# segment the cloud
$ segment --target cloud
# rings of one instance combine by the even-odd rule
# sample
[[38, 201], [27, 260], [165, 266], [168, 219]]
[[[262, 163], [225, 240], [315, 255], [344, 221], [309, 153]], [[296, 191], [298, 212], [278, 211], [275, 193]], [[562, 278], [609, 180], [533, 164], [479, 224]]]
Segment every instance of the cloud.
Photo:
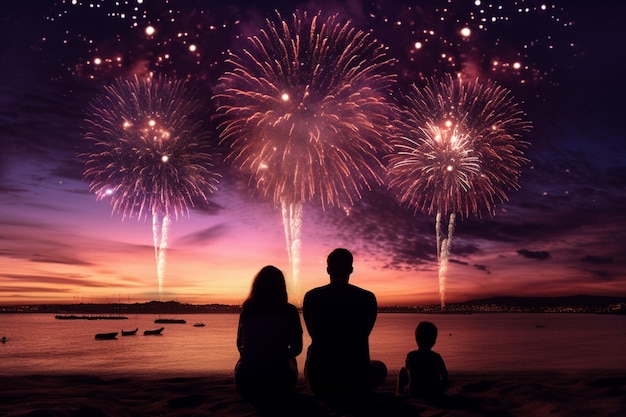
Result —
[[[1, 278], [8, 280], [13, 280], [23, 282], [35, 282], [39, 284], [64, 285], [68, 285], [76, 287], [83, 287], [106, 288], [110, 286], [108, 283], [89, 280], [87, 280], [83, 277], [72, 278], [44, 275], [22, 274], [3, 274]], [[45, 287], [46, 291], [54, 287]]]
[[29, 298], [29, 293], [37, 294], [31, 298], [40, 300], [40, 293], [66, 293], [71, 292], [71, 290], [63, 288], [46, 287], [28, 286], [12, 286], [2, 285], [0, 288], [0, 293], [9, 294], [19, 294], [20, 299]]
[[182, 246], [187, 245], [191, 246], [195, 245], [199, 245], [212, 242], [218, 239], [224, 235], [229, 228], [224, 224], [219, 224], [187, 235], [180, 238], [176, 241], [176, 245], [180, 245]]
[[208, 201], [204, 201], [196, 197], [193, 201], [193, 210], [196, 210], [208, 215], [216, 215], [220, 213], [224, 208], [223, 206], [219, 204], [215, 201], [209, 198]]
[[[80, 258], [75, 248], [67, 242], [64, 242], [59, 239], [54, 239], [48, 236], [53, 234], [58, 235], [54, 229], [46, 226], [35, 221], [31, 223], [25, 222], [19, 222], [19, 219], [15, 224], [5, 223], [7, 230], [10, 226], [15, 228], [7, 233], [0, 233], [0, 257], [26, 260], [31, 262], [42, 263], [48, 263], [64, 265], [89, 266], [93, 264]], [[39, 235], [30, 232], [33, 230], [39, 230]]]
[[521, 249], [517, 251], [518, 254], [526, 258], [533, 259], [542, 260], [546, 260], [551, 258], [551, 256], [548, 252], [544, 251], [532, 251], [525, 249]]
[[604, 257], [600, 256], [586, 255], [588, 256], [584, 256], [581, 260], [582, 262], [587, 263], [599, 265], [606, 264], [610, 264], [614, 262], [614, 259], [611, 257]]
[[[78, 182], [82, 182], [83, 176], [82, 174], [85, 168], [82, 162], [76, 158], [68, 159], [70, 158], [64, 160], [62, 164], [52, 168], [50, 171], [50, 175], [53, 177], [59, 177], [74, 180]], [[88, 184], [83, 182], [84, 185], [81, 191], [84, 192], [88, 192]]]
[[60, 254], [32, 254], [28, 259], [33, 262], [44, 263], [48, 263], [68, 265], [90, 266], [94, 264], [73, 257]]
[[605, 282], [610, 282], [615, 280], [614, 276], [609, 272], [608, 271], [600, 270], [586, 270], [586, 271], [591, 273], [592, 274], [594, 278], [593, 279], [594, 281]]

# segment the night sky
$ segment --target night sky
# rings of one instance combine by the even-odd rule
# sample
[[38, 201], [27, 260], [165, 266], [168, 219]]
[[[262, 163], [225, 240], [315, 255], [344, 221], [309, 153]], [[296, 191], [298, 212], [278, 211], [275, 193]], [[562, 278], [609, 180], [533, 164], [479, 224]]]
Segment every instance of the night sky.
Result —
[[[411, 83], [422, 87], [426, 79], [451, 74], [491, 80], [508, 89], [534, 127], [522, 138], [529, 143], [518, 190], [508, 191], [509, 202], [496, 205], [495, 216], [459, 218], [452, 243], [447, 286], [448, 303], [493, 296], [626, 295], [626, 152], [623, 126], [626, 62], [626, 37], [622, 28], [625, 5], [620, 0], [580, 1], [410, 1], [260, 2], [230, 1], [224, 6], [189, 0], [68, 1], [2, 2], [0, 9], [0, 303], [145, 301], [158, 298], [151, 219], [130, 219], [113, 212], [107, 198], [97, 201], [83, 177], [85, 111], [92, 99], [117, 78], [156, 73], [189, 81], [205, 103], [207, 136], [213, 148], [215, 169], [222, 176], [216, 192], [171, 225], [162, 299], [193, 303], [240, 303], [247, 295], [252, 278], [261, 267], [272, 263], [291, 276], [279, 207], [248, 187], [248, 178], [223, 160], [229, 149], [219, 143], [212, 98], [219, 78], [229, 67], [225, 62], [228, 50], [238, 51], [278, 9], [286, 17], [296, 9], [337, 13], [387, 47], [388, 56], [395, 59], [396, 84], [389, 95], [399, 102]], [[333, 248], [346, 247], [355, 254], [355, 271], [350, 281], [375, 292], [381, 305], [439, 303], [434, 217], [400, 205], [392, 192], [382, 184], [367, 192], [349, 209], [304, 203], [301, 276], [296, 288], [290, 287], [290, 297], [297, 304], [305, 290], [326, 283], [325, 258]]]

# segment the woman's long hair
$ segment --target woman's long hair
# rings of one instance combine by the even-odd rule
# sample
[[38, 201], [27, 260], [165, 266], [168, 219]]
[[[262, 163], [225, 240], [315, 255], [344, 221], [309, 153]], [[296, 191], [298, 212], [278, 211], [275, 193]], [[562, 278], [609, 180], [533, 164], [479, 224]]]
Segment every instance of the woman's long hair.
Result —
[[261, 305], [277, 305], [287, 303], [288, 299], [285, 280], [284, 276], [281, 270], [273, 266], [269, 265], [264, 267], [258, 272], [253, 281], [249, 297], [244, 301], [244, 305], [250, 304]]

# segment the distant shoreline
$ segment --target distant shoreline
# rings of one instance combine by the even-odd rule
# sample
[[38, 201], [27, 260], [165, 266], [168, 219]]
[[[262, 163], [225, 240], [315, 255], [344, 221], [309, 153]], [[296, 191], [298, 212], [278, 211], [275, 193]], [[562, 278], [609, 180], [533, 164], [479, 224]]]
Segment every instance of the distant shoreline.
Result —
[[[582, 313], [605, 314], [626, 314], [626, 297], [578, 295], [562, 297], [496, 297], [488, 299], [473, 300], [462, 303], [452, 303], [446, 306], [443, 311], [439, 305], [411, 305], [379, 306], [378, 313], [452, 314], [507, 313]], [[175, 301], [151, 301], [142, 303], [98, 303], [11, 305], [0, 306], [0, 313], [42, 313], [89, 316], [98, 315], [154, 314], [165, 315], [190, 314], [239, 314], [241, 310], [241, 305], [213, 304], [188, 304]]]

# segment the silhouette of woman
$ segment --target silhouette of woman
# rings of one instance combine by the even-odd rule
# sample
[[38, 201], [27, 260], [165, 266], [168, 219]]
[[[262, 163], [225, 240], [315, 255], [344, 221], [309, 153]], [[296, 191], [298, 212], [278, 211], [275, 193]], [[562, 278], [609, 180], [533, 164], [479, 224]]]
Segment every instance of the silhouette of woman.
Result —
[[287, 394], [293, 391], [297, 382], [298, 372], [296, 357], [302, 352], [302, 328], [297, 308], [288, 302], [285, 280], [282, 272], [274, 266], [264, 266], [254, 278], [249, 296], [244, 302], [240, 316], [237, 337], [237, 347], [240, 353], [240, 358], [235, 368], [235, 384], [242, 397], [249, 400]]

